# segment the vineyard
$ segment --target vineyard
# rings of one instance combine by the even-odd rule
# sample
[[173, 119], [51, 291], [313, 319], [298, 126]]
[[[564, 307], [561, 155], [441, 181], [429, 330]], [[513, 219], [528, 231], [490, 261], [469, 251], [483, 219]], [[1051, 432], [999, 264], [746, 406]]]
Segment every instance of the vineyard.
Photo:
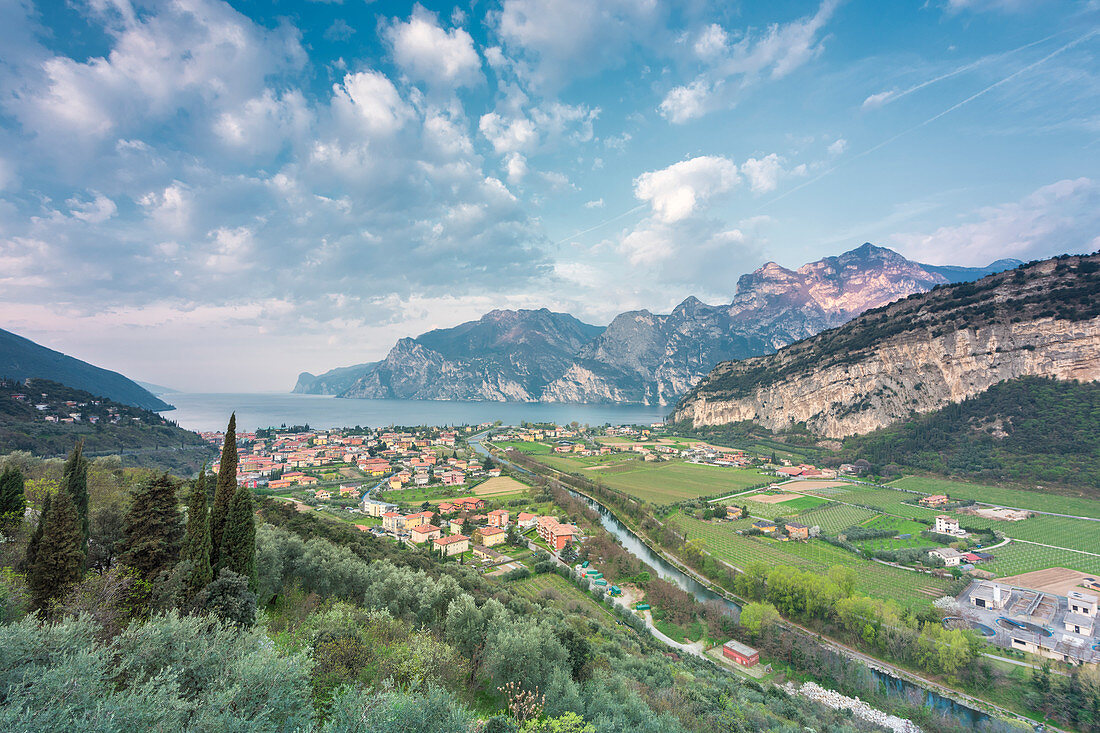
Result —
[[799, 518], [800, 522], [809, 526], [819, 526], [824, 534], [834, 535], [851, 526], [859, 525], [879, 515], [870, 510], [842, 504], [827, 504], [804, 513]]
[[1100, 574], [1100, 557], [1085, 554], [1054, 547], [1048, 547], [1018, 542], [1013, 542], [1008, 545], [994, 550], [995, 559], [981, 566], [983, 570], [987, 570], [998, 576], [1015, 575], [1055, 567], [1064, 567], [1083, 572]]
[[1054, 513], [1096, 518], [1100, 518], [1100, 501], [1082, 497], [1063, 496], [1040, 491], [1034, 491], [981, 485], [964, 482], [922, 477], [906, 477], [890, 483], [899, 488], [930, 493], [946, 493], [953, 498], [966, 499], [987, 503]]

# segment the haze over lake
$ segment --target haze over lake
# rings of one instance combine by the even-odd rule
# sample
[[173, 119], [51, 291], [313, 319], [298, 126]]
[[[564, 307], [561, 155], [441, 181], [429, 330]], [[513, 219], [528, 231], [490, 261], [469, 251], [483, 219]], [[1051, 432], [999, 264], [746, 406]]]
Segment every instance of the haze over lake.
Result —
[[498, 420], [510, 425], [523, 421], [565, 423], [576, 421], [582, 424], [647, 424], [663, 420], [671, 408], [658, 406], [593, 404], [472, 402], [451, 401], [340, 399], [330, 396], [270, 393], [172, 393], [164, 398], [177, 408], [161, 414], [185, 428], [198, 431], [224, 430], [230, 413], [236, 412], [238, 431], [252, 431], [259, 427], [308, 424], [315, 428], [355, 426], [470, 424]]

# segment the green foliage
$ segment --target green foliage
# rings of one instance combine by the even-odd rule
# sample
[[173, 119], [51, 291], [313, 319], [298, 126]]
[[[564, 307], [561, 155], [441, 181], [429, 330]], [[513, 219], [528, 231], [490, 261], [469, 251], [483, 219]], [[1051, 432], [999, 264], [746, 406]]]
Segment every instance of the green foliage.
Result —
[[320, 729], [326, 733], [469, 733], [474, 718], [471, 712], [444, 691], [431, 687], [419, 695], [392, 690], [373, 693], [346, 687], [334, 698], [330, 718]]
[[88, 549], [88, 542], [90, 534], [88, 483], [88, 462], [83, 455], [83, 440], [78, 440], [74, 446], [63, 468], [62, 487], [70, 496], [78, 518], [78, 524], [81, 534], [81, 550], [86, 556]]
[[1100, 384], [1025, 377], [996, 384], [984, 393], [920, 417], [846, 442], [845, 455], [863, 457], [875, 465], [898, 463], [938, 473], [1009, 482], [1052, 484], [1100, 489], [1100, 453], [1095, 449], [1100, 442]]
[[210, 514], [210, 529], [212, 541], [211, 561], [212, 567], [221, 567], [221, 544], [230, 507], [237, 490], [236, 475], [238, 464], [235, 429], [236, 425], [234, 412], [229, 421], [222, 450]]
[[34, 531], [32, 533], [27, 546], [24, 562], [24, 567], [28, 569], [34, 566], [40, 546], [46, 525], [45, 518], [49, 514], [52, 504], [52, 493], [47, 493], [43, 499], [42, 508], [39, 514]]
[[210, 560], [211, 550], [211, 540], [209, 520], [209, 514], [207, 510], [207, 479], [205, 465], [192, 485], [188, 503], [185, 549], [189, 572], [187, 583], [187, 595], [192, 597], [213, 580], [213, 573]]
[[84, 571], [85, 556], [81, 548], [81, 539], [79, 519], [68, 492], [60, 491], [53, 498], [49, 507], [40, 520], [43, 529], [35, 550], [33, 563], [28, 565], [28, 586], [30, 591], [32, 608], [39, 611], [47, 610], [50, 604], [63, 596], [70, 586], [79, 581]]
[[164, 474], [134, 489], [124, 524], [125, 539], [119, 561], [136, 570], [143, 579], [151, 580], [160, 573], [169, 569], [178, 561], [183, 533], [182, 520], [176, 497], [176, 488], [168, 475]]
[[255, 523], [253, 513], [253, 501], [251, 491], [246, 487], [239, 487], [234, 495], [225, 523], [221, 542], [218, 569], [228, 569], [249, 579], [249, 585], [252, 590], [256, 590], [255, 537]]
[[17, 524], [22, 521], [26, 507], [24, 488], [25, 483], [23, 473], [16, 467], [12, 465], [6, 465], [0, 475], [0, 523], [7, 525]]
[[779, 614], [775, 607], [769, 603], [753, 602], [746, 605], [742, 610], [740, 617], [740, 624], [754, 634], [758, 634], [762, 627], [776, 623], [780, 619]]
[[250, 626], [255, 622], [256, 610], [256, 596], [250, 589], [249, 579], [228, 569], [223, 568], [216, 579], [201, 590], [194, 599], [194, 607], [201, 612], [212, 615], [227, 622], [240, 626]]

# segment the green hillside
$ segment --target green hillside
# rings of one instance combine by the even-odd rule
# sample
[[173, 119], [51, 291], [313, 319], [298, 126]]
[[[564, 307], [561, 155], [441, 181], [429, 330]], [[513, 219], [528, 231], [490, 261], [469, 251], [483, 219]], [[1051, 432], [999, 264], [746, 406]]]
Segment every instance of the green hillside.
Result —
[[0, 378], [14, 379], [20, 381], [32, 378], [46, 379], [112, 399], [118, 402], [150, 410], [169, 410], [171, 406], [122, 374], [104, 369], [45, 347], [13, 333], [0, 329]]
[[849, 459], [864, 458], [879, 467], [892, 463], [938, 473], [985, 480], [1030, 484], [1056, 484], [1100, 491], [1100, 384], [1072, 382], [1026, 377], [997, 384], [983, 394], [883, 430], [847, 440], [843, 451]]

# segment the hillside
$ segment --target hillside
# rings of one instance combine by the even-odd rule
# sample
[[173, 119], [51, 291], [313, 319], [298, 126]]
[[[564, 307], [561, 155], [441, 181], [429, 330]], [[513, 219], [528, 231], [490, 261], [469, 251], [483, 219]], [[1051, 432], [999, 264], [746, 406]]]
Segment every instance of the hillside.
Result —
[[0, 453], [19, 450], [42, 456], [63, 456], [80, 439], [84, 440], [86, 453], [90, 455], [121, 453], [129, 464], [176, 470], [185, 473], [196, 470], [205, 461], [210, 461], [215, 452], [196, 433], [183, 429], [156, 413], [46, 380], [34, 379], [23, 382], [0, 379]]
[[163, 401], [144, 388], [121, 374], [101, 368], [42, 346], [16, 334], [0, 329], [0, 377], [22, 381], [31, 378], [45, 379], [109, 398], [121, 403], [155, 411], [172, 409], [171, 405]]
[[305, 372], [299, 376], [294, 393], [337, 394], [342, 397], [632, 403], [671, 405], [720, 362], [766, 354], [795, 341], [844, 323], [864, 311], [941, 284], [973, 279], [1015, 265], [1017, 261], [1003, 260], [984, 268], [922, 265], [887, 249], [866, 244], [838, 256], [827, 257], [792, 271], [773, 262], [739, 278], [736, 295], [730, 304], [710, 305], [690, 296], [667, 315], [641, 310], [619, 314], [606, 329], [581, 323], [571, 316], [545, 310], [494, 311], [477, 320], [398, 341], [383, 361], [335, 369], [318, 376]]
[[1064, 257], [1034, 263], [968, 283], [940, 287], [867, 312], [846, 325], [794, 344], [772, 355], [719, 365], [682, 400], [673, 417], [699, 426], [751, 420], [778, 431], [804, 422], [812, 432], [834, 438], [873, 431], [916, 413], [926, 413], [981, 393], [1000, 381], [1026, 375], [1092, 381], [1100, 378], [1100, 254]]
[[845, 442], [844, 454], [852, 459], [864, 458], [876, 466], [899, 464], [941, 474], [1003, 482], [1084, 487], [1100, 490], [1100, 384], [1026, 377], [992, 385], [987, 391], [928, 414]]

